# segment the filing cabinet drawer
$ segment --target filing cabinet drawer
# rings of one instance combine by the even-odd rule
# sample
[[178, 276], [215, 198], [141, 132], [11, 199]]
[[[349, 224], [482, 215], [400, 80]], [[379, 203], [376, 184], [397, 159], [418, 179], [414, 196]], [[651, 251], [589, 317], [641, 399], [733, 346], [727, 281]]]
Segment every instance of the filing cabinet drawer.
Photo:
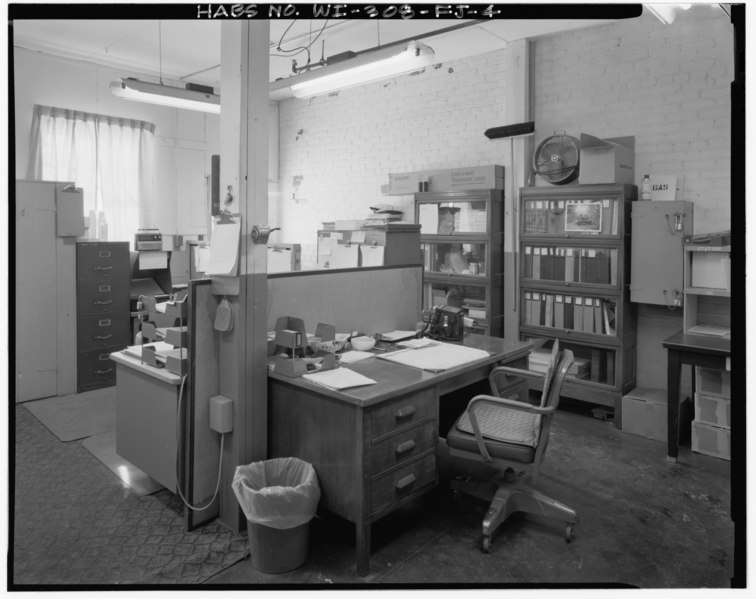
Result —
[[128, 242], [110, 242], [106, 243], [77, 243], [77, 276], [79, 280], [122, 279], [130, 279], [130, 258]]
[[387, 231], [383, 230], [365, 230], [365, 244], [368, 245], [386, 246]]
[[77, 287], [77, 310], [79, 315], [119, 312], [129, 312], [129, 279], [120, 280], [79, 281]]
[[77, 383], [78, 391], [80, 392], [92, 389], [114, 385], [116, 381], [116, 364], [110, 357], [110, 353], [123, 348], [114, 347], [110, 347], [78, 353], [78, 379]]
[[428, 486], [436, 483], [436, 466], [435, 453], [410, 463], [406, 466], [383, 476], [377, 478], [372, 481], [371, 492], [370, 514], [372, 515], [390, 508], [404, 499]]
[[434, 422], [427, 423], [389, 437], [373, 445], [371, 449], [371, 474], [377, 474], [391, 467], [407, 462], [414, 459], [427, 450], [435, 450], [438, 439], [438, 433]]
[[77, 334], [78, 346], [80, 351], [111, 346], [117, 346], [122, 348], [129, 344], [130, 336], [130, 316], [128, 312], [121, 313], [91, 315], [79, 317]]
[[428, 389], [420, 392], [399, 398], [383, 404], [371, 413], [371, 439], [374, 440], [383, 435], [406, 426], [420, 423], [427, 419], [435, 419], [435, 394], [433, 389]]

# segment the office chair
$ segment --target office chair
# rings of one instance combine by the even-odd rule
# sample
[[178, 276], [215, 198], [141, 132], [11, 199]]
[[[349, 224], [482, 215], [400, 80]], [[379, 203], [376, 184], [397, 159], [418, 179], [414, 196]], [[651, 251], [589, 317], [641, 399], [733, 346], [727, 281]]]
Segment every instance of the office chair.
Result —
[[[580, 520], [574, 510], [532, 488], [529, 483], [536, 481], [549, 439], [550, 424], [559, 402], [561, 387], [574, 358], [570, 350], [559, 351], [556, 345], [545, 375], [540, 405], [489, 395], [477, 395], [469, 403], [465, 412], [460, 416], [447, 434], [446, 443], [453, 470], [464, 471], [465, 476], [449, 481], [455, 493], [464, 492], [487, 500], [491, 499], [491, 483], [494, 487], [493, 498], [482, 524], [482, 550], [489, 553], [493, 534], [512, 512], [522, 511], [556, 519], [566, 523], [565, 537], [569, 543], [573, 537], [573, 526]], [[501, 366], [492, 371], [489, 378], [495, 393], [500, 377], [516, 375], [517, 369]]]

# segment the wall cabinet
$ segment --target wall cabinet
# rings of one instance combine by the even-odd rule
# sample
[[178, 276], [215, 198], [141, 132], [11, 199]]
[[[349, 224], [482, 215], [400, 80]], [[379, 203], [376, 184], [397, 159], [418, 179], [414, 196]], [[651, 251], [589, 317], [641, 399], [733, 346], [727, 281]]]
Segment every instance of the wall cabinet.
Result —
[[683, 238], [693, 233], [693, 203], [685, 201], [641, 201], [633, 204], [631, 214], [632, 222], [630, 296], [632, 302], [660, 305], [674, 308], [682, 306], [683, 272]]
[[[614, 408], [620, 420], [622, 396], [635, 387], [636, 320], [634, 306], [629, 299], [629, 286], [631, 207], [637, 196], [636, 187], [628, 185], [572, 185], [560, 187], [521, 188], [520, 235], [520, 298], [519, 314], [521, 339], [533, 341], [535, 348], [529, 359], [529, 369], [535, 373], [543, 373], [552, 344], [558, 339], [561, 347], [571, 349], [576, 357], [563, 388], [563, 396]], [[543, 382], [535, 375], [531, 380], [531, 388], [539, 390]]]
[[424, 268], [423, 310], [428, 311], [435, 305], [450, 305], [463, 308], [467, 318], [466, 328], [470, 331], [494, 336], [504, 336], [503, 315], [503, 191], [499, 189], [445, 192], [424, 192], [415, 194], [415, 220], [419, 224]]
[[81, 392], [116, 385], [116, 366], [110, 357], [111, 353], [123, 349], [128, 345], [130, 337], [130, 275], [129, 242], [83, 242], [76, 245], [77, 272], [77, 391]]

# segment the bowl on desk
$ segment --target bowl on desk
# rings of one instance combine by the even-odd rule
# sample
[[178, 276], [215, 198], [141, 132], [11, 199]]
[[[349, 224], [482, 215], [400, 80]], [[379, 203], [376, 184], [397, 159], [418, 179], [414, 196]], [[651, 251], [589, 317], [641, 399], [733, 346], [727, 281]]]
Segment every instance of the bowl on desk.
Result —
[[360, 351], [367, 351], [373, 348], [376, 341], [373, 337], [363, 336], [351, 338], [351, 343], [352, 349]]

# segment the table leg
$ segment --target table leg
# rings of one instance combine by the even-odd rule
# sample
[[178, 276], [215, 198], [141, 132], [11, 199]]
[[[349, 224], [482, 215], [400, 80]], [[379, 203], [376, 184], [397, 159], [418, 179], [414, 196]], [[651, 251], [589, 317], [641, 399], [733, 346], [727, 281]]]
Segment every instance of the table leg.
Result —
[[369, 519], [356, 523], [356, 568], [358, 576], [363, 577], [369, 575], [369, 568], [371, 541], [371, 524]]
[[668, 446], [667, 459], [676, 463], [678, 454], [679, 422], [680, 382], [682, 363], [680, 353], [672, 349], [668, 349], [667, 388], [668, 397], [667, 398], [668, 407], [667, 414], [667, 435]]

